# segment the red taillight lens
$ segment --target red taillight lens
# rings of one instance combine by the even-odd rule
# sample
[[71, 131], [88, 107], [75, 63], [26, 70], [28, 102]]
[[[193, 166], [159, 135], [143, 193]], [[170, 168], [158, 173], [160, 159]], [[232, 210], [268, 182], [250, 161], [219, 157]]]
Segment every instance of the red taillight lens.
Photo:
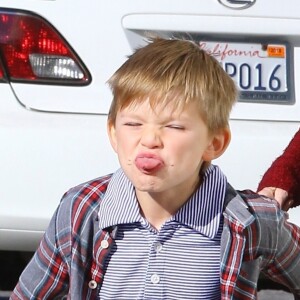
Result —
[[85, 85], [90, 83], [91, 79], [90, 74], [78, 56], [54, 27], [41, 17], [30, 12], [18, 11], [14, 10], [0, 9], [0, 54], [4, 63], [10, 81], [23, 81], [35, 83], [62, 84], [73, 84]]
[[0, 82], [4, 80], [4, 72], [3, 68], [1, 64], [1, 61], [0, 64]]

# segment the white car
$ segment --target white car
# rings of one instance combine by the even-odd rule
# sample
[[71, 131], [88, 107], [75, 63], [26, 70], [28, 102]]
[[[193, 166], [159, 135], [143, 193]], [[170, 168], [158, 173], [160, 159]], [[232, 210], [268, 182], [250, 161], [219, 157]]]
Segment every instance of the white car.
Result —
[[[106, 81], [136, 47], [143, 45], [149, 36], [156, 35], [170, 38], [177, 37], [192, 38], [218, 59], [240, 88], [241, 96], [231, 115], [232, 142], [224, 156], [216, 161], [227, 175], [230, 183], [237, 189], [255, 189], [263, 173], [270, 164], [283, 150], [299, 127], [300, 117], [300, 87], [297, 83], [300, 79], [300, 1], [288, 0], [284, 2], [269, 0], [153, 0], [149, 1], [135, 0], [64, 0], [0, 0], [0, 183], [0, 250], [35, 250], [42, 235], [63, 194], [71, 187], [87, 180], [112, 172], [118, 168], [118, 162], [109, 144], [106, 132], [106, 118], [112, 97]], [[292, 209], [290, 213], [292, 221], [300, 225], [299, 211]]]

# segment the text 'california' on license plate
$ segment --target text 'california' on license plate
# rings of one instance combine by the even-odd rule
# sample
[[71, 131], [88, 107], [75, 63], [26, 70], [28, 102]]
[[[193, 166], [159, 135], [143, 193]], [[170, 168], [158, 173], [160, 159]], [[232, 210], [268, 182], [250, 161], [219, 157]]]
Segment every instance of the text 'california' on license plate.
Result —
[[240, 91], [240, 99], [251, 101], [273, 102], [290, 101], [289, 67], [288, 66], [288, 47], [285, 43], [280, 44], [272, 43], [273, 44], [253, 43], [221, 42], [216, 41], [199, 41], [200, 48], [204, 50], [217, 59], [225, 70], [233, 79], [236, 83]]

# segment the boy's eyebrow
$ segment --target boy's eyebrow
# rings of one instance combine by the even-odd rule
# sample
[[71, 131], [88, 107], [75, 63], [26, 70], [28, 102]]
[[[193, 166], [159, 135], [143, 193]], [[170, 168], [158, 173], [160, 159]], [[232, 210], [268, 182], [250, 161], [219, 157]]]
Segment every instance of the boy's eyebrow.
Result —
[[128, 112], [121, 111], [119, 114], [119, 115], [121, 118], [124, 117], [133, 117], [138, 118], [142, 117], [141, 113], [134, 111], [129, 111], [131, 112], [127, 111]]
[[119, 115], [119, 119], [124, 120], [132, 119], [135, 120], [139, 121], [143, 121], [143, 115], [141, 113], [135, 112], [129, 112], [123, 113], [125, 112], [120, 112]]
[[[161, 113], [160, 113], [156, 115], [160, 116], [161, 122], [162, 123], [166, 123], [174, 121], [187, 122], [191, 122], [191, 120], [189, 114], [180, 113], [174, 116], [174, 112], [173, 114], [169, 114], [165, 116]], [[123, 119], [126, 118], [132, 118], [134, 119], [143, 120], [145, 116], [137, 111], [132, 111], [126, 112], [124, 113], [123, 111], [119, 113], [119, 117]]]

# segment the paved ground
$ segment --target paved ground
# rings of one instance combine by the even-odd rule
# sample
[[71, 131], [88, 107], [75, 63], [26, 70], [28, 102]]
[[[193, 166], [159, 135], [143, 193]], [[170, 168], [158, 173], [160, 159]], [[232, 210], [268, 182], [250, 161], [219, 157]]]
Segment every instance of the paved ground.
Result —
[[294, 299], [293, 295], [284, 291], [278, 290], [263, 290], [258, 293], [258, 300], [294, 300]]
[[1, 292], [0, 290], [0, 300], [7, 300], [9, 297], [10, 293], [8, 292]]

